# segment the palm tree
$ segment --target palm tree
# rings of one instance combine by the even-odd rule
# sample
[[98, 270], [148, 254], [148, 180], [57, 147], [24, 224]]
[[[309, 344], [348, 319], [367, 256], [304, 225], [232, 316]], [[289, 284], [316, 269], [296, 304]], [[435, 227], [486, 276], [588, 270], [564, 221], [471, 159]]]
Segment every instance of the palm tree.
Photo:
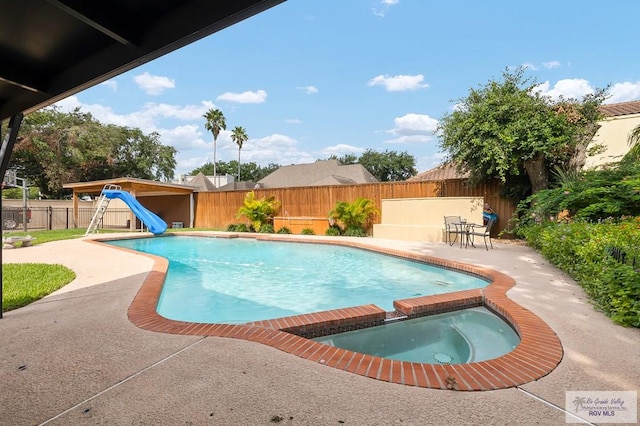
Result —
[[206, 130], [212, 132], [214, 141], [213, 146], [214, 147], [213, 154], [214, 184], [217, 186], [216, 171], [216, 144], [220, 131], [226, 129], [226, 121], [224, 116], [222, 112], [218, 109], [210, 109], [202, 116], [206, 119], [205, 126]]
[[240, 181], [240, 154], [243, 144], [248, 140], [248, 136], [245, 129], [240, 126], [236, 126], [233, 130], [231, 135], [231, 139], [238, 145], [238, 181]]
[[640, 124], [631, 131], [628, 137], [628, 143], [630, 147], [629, 152], [625, 156], [626, 159], [630, 161], [637, 161], [640, 157]]

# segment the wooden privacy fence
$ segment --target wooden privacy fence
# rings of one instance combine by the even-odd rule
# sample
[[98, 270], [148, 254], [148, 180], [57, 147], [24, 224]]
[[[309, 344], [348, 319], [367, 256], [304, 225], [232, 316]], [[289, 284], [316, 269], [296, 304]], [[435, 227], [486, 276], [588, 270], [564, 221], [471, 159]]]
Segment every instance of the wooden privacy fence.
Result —
[[[368, 184], [262, 189], [253, 190], [257, 199], [273, 196], [282, 204], [278, 216], [299, 217], [328, 217], [329, 211], [333, 209], [338, 201], [352, 202], [359, 197], [371, 199], [380, 211], [382, 199], [404, 198], [481, 196], [489, 202], [500, 218], [496, 232], [499, 232], [506, 227], [515, 209], [513, 203], [499, 196], [500, 186], [498, 182], [471, 187], [463, 180], [410, 182], [391, 182]], [[248, 191], [241, 191], [196, 192], [195, 203], [195, 227], [204, 228], [224, 229], [231, 223], [246, 223], [245, 219], [236, 217], [237, 211], [243, 204], [244, 198]], [[380, 223], [380, 217], [375, 217], [373, 223]]]

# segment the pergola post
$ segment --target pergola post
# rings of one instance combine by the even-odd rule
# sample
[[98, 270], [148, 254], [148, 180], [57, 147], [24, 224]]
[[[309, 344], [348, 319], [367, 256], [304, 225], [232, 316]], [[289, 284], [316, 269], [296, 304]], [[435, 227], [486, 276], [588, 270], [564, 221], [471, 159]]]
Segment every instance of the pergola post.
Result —
[[[6, 134], [3, 138], [2, 136], [0, 127], [0, 136], [2, 139], [2, 144], [0, 147], [0, 175], [2, 178], [3, 183], [10, 159], [23, 118], [23, 113], [18, 113], [10, 118]], [[0, 320], [3, 316], [2, 313], [3, 309], [2, 296], [3, 296], [2, 271], [2, 250], [0, 247]], [[2, 197], [0, 197], [0, 213], [2, 210]]]

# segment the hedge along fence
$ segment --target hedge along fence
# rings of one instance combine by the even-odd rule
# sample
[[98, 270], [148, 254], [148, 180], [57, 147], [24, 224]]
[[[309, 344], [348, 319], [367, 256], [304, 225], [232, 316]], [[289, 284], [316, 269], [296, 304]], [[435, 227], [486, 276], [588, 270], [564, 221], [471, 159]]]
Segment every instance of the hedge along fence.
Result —
[[[381, 211], [381, 199], [436, 197], [456, 197], [479, 196], [484, 197], [485, 202], [489, 202], [500, 218], [495, 233], [499, 232], [505, 228], [515, 209], [513, 203], [499, 196], [500, 186], [499, 182], [470, 186], [463, 180], [413, 182], [390, 182], [367, 184], [260, 189], [253, 190], [257, 199], [273, 196], [281, 203], [280, 216], [297, 217], [328, 217], [329, 211], [335, 207], [337, 201], [351, 202], [360, 197], [371, 199]], [[236, 218], [236, 213], [243, 203], [247, 190], [233, 191], [199, 192], [195, 198], [195, 227], [206, 228], [225, 229], [229, 224], [245, 222], [244, 218]], [[380, 223], [381, 217], [374, 217], [374, 223]]]

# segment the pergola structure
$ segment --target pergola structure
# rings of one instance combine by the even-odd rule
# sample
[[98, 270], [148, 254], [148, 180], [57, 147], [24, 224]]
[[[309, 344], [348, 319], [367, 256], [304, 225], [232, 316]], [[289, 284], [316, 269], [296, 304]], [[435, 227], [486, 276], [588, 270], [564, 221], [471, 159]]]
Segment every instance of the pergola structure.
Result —
[[[44, 107], [237, 23], [285, 1], [281, 0], [122, 0], [97, 1], [76, 0], [0, 0], [0, 114], [0, 123], [9, 120], [3, 132], [0, 126], [0, 176], [4, 178], [24, 114]], [[0, 319], [2, 313], [0, 284]]]
[[[71, 189], [73, 193], [73, 216], [75, 225], [79, 224], [79, 199], [81, 194], [93, 196], [98, 196], [106, 185], [117, 185], [124, 191], [128, 192], [136, 198], [154, 197], [150, 202], [144, 202], [145, 206], [159, 212], [163, 212], [162, 217], [167, 222], [184, 222], [193, 227], [195, 211], [193, 193], [195, 188], [190, 186], [158, 182], [149, 180], [125, 177], [105, 180], [86, 182], [70, 183], [62, 186], [66, 189]], [[130, 217], [131, 230], [135, 229], [135, 218], [132, 211]]]

